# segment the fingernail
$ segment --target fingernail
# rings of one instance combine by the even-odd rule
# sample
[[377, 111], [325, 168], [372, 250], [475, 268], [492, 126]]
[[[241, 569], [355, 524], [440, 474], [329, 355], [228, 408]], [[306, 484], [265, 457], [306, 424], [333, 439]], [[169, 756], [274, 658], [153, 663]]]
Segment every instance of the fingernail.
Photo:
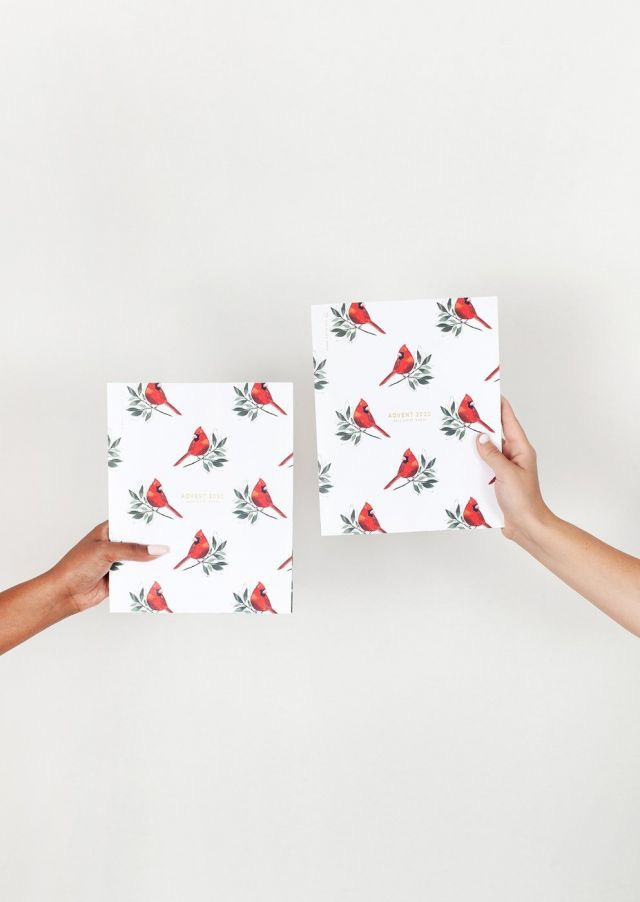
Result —
[[154, 556], [160, 556], [168, 553], [170, 549], [169, 546], [163, 545], [158, 545], [152, 544], [147, 546], [147, 551], [149, 555]]
[[488, 434], [484, 433], [480, 435], [479, 439], [479, 443], [481, 444], [485, 444], [490, 441], [490, 438]]

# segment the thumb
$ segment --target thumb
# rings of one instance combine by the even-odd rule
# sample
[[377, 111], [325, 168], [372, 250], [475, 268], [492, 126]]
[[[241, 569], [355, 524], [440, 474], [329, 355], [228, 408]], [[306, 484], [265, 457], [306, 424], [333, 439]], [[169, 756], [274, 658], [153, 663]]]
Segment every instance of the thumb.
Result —
[[476, 441], [476, 445], [479, 455], [498, 477], [506, 474], [513, 465], [501, 452], [494, 444], [488, 434], [484, 433], [479, 435]]

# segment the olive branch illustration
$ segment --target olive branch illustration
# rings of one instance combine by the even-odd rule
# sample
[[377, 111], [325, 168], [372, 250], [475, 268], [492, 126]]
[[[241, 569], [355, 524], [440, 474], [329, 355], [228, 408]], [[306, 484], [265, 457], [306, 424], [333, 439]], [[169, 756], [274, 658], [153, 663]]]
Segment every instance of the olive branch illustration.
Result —
[[107, 444], [108, 466], [110, 468], [116, 468], [122, 461], [121, 453], [119, 447], [121, 440], [120, 436], [112, 441], [109, 435], [107, 435]]
[[352, 509], [351, 513], [348, 515], [341, 514], [340, 516], [342, 523], [342, 534], [354, 534], [367, 535], [366, 531], [359, 525], [355, 509]]
[[347, 312], [346, 304], [342, 304], [340, 308], [330, 307], [333, 318], [330, 332], [339, 337], [346, 337], [350, 341], [354, 340], [358, 332], [375, 336], [376, 333], [365, 328], [364, 325], [355, 323], [349, 316]]
[[399, 384], [406, 380], [410, 388], [415, 391], [419, 385], [427, 385], [433, 378], [430, 363], [432, 354], [423, 357], [418, 349], [417, 350], [414, 366], [408, 373], [401, 376], [393, 382], [389, 382], [389, 387]]
[[143, 520], [148, 524], [152, 522], [154, 516], [157, 515], [168, 519], [172, 519], [168, 514], [164, 514], [158, 509], [153, 507], [147, 500], [144, 491], [144, 486], [141, 486], [138, 492], [128, 489], [131, 500], [128, 512], [130, 516], [137, 520]]
[[128, 592], [131, 600], [131, 612], [140, 612], [155, 613], [146, 600], [144, 590], [144, 588], [141, 588], [139, 594]]
[[265, 406], [259, 404], [252, 398], [250, 393], [249, 384], [245, 383], [243, 387], [234, 386], [234, 391], [235, 395], [233, 411], [239, 416], [243, 417], [248, 416], [251, 421], [255, 420], [260, 412], [273, 416], [277, 416], [274, 412], [267, 410]]
[[457, 504], [454, 512], [447, 509], [444, 510], [447, 516], [447, 528], [450, 529], [473, 529], [473, 527], [465, 521], [461, 511], [461, 505]]
[[350, 405], [348, 405], [344, 414], [339, 411], [335, 411], [338, 421], [338, 425], [335, 435], [343, 441], [351, 441], [355, 445], [359, 444], [363, 435], [379, 440], [380, 437], [369, 432], [368, 429], [360, 427], [356, 424], [353, 418]]
[[421, 494], [422, 491], [432, 488], [437, 484], [438, 480], [435, 473], [435, 468], [436, 458], [427, 461], [425, 455], [421, 453], [420, 458], [420, 468], [413, 477], [406, 478], [404, 482], [394, 488], [393, 492], [411, 484], [416, 494]]
[[452, 401], [449, 407], [440, 406], [443, 415], [440, 430], [449, 437], [454, 436], [462, 441], [468, 429], [481, 435], [482, 430], [475, 429], [472, 425], [464, 422], [459, 416], [456, 410], [455, 401]]
[[248, 590], [246, 587], [241, 594], [233, 592], [234, 602], [234, 613], [251, 613], [256, 614], [258, 613], [253, 606], [250, 601]]
[[127, 384], [127, 390], [129, 394], [127, 412], [136, 417], [142, 417], [147, 422], [155, 412], [165, 416], [171, 417], [171, 414], [150, 403], [144, 395], [142, 383], [139, 383], [135, 389]]
[[205, 576], [209, 576], [215, 571], [221, 571], [227, 564], [225, 547], [226, 549], [227, 539], [217, 544], [215, 538], [212, 534], [210, 542], [210, 549], [205, 557], [183, 568], [183, 572], [201, 566]]
[[216, 435], [212, 431], [210, 439], [210, 444], [208, 450], [202, 455], [197, 456], [194, 460], [181, 466], [181, 470], [200, 463], [206, 472], [210, 472], [214, 468], [219, 468], [228, 462], [225, 445], [227, 441], [227, 436], [217, 439]]
[[243, 520], [248, 520], [249, 524], [253, 524], [257, 521], [259, 514], [271, 519], [278, 519], [274, 515], [267, 513], [264, 509], [257, 506], [251, 498], [251, 493], [247, 484], [242, 491], [234, 489], [234, 493], [236, 497], [233, 511], [234, 515]]
[[471, 325], [469, 322], [462, 319], [457, 315], [453, 307], [452, 298], [449, 298], [445, 305], [437, 301], [437, 306], [440, 312], [438, 315], [437, 327], [446, 333], [451, 333], [456, 337], [462, 333], [463, 326], [478, 331], [482, 331], [479, 327]]
[[319, 494], [327, 494], [333, 487], [330, 471], [331, 463], [322, 466], [319, 460], [318, 463], [318, 472]]
[[315, 357], [313, 357], [314, 373], [314, 388], [317, 390], [322, 390], [328, 383], [325, 370], [326, 359], [317, 362]]

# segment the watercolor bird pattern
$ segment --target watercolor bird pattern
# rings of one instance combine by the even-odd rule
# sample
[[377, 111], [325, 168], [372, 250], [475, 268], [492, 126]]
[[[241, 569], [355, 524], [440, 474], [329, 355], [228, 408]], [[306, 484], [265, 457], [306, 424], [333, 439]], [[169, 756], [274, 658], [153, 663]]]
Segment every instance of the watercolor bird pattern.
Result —
[[404, 531], [489, 528], [503, 525], [492, 482], [493, 474], [477, 453], [475, 442], [479, 433], [488, 433], [494, 442], [500, 439], [498, 308], [496, 297], [458, 297], [395, 302], [351, 301], [312, 307], [313, 353], [317, 446], [319, 464], [319, 492], [322, 535], [374, 535]]
[[[194, 383], [115, 383], [108, 386], [108, 435], [108, 462], [110, 534], [112, 539], [170, 546], [170, 552], [147, 564], [124, 562], [110, 573], [110, 609], [115, 612], [153, 613], [216, 612], [290, 613], [292, 601], [292, 452], [283, 460], [283, 451], [293, 448], [292, 384], [260, 382], [236, 384]], [[239, 607], [238, 598], [247, 602]]]

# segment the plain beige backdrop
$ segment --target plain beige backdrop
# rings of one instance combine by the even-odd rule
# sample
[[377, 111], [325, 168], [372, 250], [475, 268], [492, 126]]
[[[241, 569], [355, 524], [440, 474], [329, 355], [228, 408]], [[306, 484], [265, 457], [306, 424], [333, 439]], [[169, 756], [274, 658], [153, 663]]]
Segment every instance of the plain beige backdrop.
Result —
[[640, 643], [561, 585], [497, 532], [393, 535], [373, 542], [319, 536], [310, 363], [310, 303], [496, 293], [501, 301], [503, 385], [538, 449], [545, 493], [552, 508], [632, 553], [638, 551], [639, 107], [638, 6], [631, 2], [271, 2], [11, 0], [2, 4], [0, 40], [0, 236], [2, 484], [1, 583], [8, 586], [45, 568], [106, 514], [105, 383], [109, 380], [295, 380], [296, 389], [295, 616], [287, 618], [109, 616], [106, 605], [59, 625], [0, 660], [0, 893], [11, 902], [172, 902], [183, 899], [276, 902], [434, 899], [440, 902], [636, 902], [639, 890], [640, 770]]

